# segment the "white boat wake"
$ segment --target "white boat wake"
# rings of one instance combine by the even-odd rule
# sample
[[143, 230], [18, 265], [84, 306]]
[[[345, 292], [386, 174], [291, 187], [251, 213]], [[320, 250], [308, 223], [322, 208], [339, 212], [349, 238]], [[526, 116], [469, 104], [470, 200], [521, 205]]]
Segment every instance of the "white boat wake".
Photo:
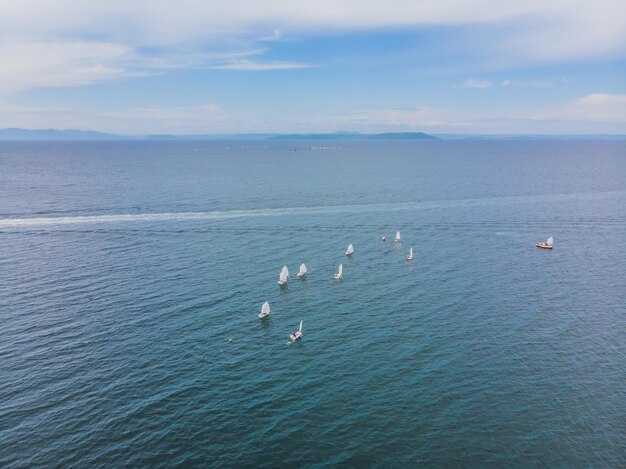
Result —
[[559, 200], [576, 200], [580, 198], [589, 198], [604, 199], [625, 191], [608, 191], [601, 193], [555, 194], [477, 198], [374, 204], [360, 204], [344, 205], [280, 208], [193, 212], [172, 212], [121, 214], [33, 217], [14, 217], [0, 218], [0, 229], [37, 227], [41, 226], [116, 223], [221, 220], [239, 218], [296, 215], [308, 215], [339, 213], [363, 213], [385, 211], [443, 209], [448, 208], [491, 205], [506, 205], [511, 203], [528, 202], [540, 202]]

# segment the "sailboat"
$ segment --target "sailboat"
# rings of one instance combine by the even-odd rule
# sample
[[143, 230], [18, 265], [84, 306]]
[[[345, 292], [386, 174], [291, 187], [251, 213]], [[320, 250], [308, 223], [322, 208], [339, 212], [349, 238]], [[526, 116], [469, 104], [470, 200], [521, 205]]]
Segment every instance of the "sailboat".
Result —
[[385, 242], [386, 240], [386, 236], [383, 235], [381, 238], [381, 241]]
[[354, 249], [352, 244], [349, 244], [345, 253], [348, 256], [354, 253]]
[[553, 247], [553, 237], [549, 237], [545, 242], [541, 242], [541, 241], [536, 243], [536, 247], [546, 249], [552, 249]]
[[286, 284], [288, 279], [289, 273], [287, 266], [284, 266], [281, 271], [280, 274], [278, 284], [282, 286]]
[[400, 243], [401, 239], [400, 233], [401, 232], [397, 231], [395, 237], [394, 242], [398, 243], [399, 241]]
[[336, 279], [342, 279], [343, 267], [343, 265], [339, 263], [338, 270], [334, 275], [333, 278]]
[[413, 259], [413, 251], [412, 246], [409, 251], [409, 255], [408, 253], [407, 258], [408, 261], [412, 261]]
[[260, 320], [261, 319], [266, 317], [269, 316], [270, 312], [270, 306], [268, 302], [267, 301], [262, 305], [261, 312], [259, 315]]
[[305, 276], [307, 273], [307, 269], [305, 264], [303, 262], [300, 266], [297, 276], [301, 278]]
[[290, 334], [290, 338], [292, 342], [293, 342], [301, 338], [302, 336], [302, 321], [300, 321], [299, 328], [299, 329]]

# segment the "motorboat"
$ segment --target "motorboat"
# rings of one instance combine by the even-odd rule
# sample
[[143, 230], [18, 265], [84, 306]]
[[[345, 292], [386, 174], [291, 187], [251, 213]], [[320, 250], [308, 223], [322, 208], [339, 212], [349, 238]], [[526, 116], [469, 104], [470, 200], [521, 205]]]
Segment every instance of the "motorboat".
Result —
[[545, 242], [540, 241], [536, 243], [536, 247], [544, 249], [553, 249], [553, 237], [549, 237]]

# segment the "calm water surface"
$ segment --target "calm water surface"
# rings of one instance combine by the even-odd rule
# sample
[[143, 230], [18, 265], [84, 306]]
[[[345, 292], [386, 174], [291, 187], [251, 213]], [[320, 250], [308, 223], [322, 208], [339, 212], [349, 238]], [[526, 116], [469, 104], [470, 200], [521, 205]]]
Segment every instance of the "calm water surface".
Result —
[[[314, 466], [474, 465], [625, 467], [626, 456], [626, 142], [417, 142], [322, 142], [313, 142], [224, 142], [0, 143], [0, 467], [29, 467]], [[303, 340], [289, 345], [288, 334], [303, 320]], [[536, 250], [534, 242], [554, 236], [554, 251]], [[283, 264], [293, 273], [283, 290], [276, 283]], [[267, 299], [273, 308], [270, 318], [261, 322], [256, 316]], [[381, 234], [391, 237], [400, 229], [403, 243], [380, 242]], [[294, 276], [303, 261], [311, 271], [304, 281]], [[344, 262], [344, 280], [331, 280], [338, 263]], [[356, 248], [351, 260], [343, 254], [349, 242]], [[415, 261], [404, 260], [412, 245]]]

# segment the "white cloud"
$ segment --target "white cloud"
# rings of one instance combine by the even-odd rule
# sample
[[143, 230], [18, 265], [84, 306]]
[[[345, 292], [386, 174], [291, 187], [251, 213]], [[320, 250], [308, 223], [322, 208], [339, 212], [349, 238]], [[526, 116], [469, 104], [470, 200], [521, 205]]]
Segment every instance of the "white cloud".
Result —
[[510, 55], [514, 60], [538, 62], [561, 61], [583, 58], [593, 58], [604, 55], [614, 55], [623, 56], [626, 51], [626, 2], [619, 0], [604, 0], [595, 2], [587, 0], [574, 0], [563, 4], [546, 2], [544, 9], [529, 14], [511, 25], [510, 34], [504, 37], [497, 50]]
[[213, 119], [222, 109], [216, 104], [203, 104], [205, 105], [191, 106], [151, 107], [139, 107], [129, 108], [121, 112], [111, 113], [99, 113], [100, 116], [107, 117], [112, 117], [120, 119], [135, 119], [143, 121], [178, 120], [176, 121], [187, 120], [192, 120], [209, 118]]
[[229, 119], [218, 104], [209, 103], [195, 106], [143, 107], [132, 107], [119, 112], [97, 113], [92, 118], [107, 123], [111, 132], [143, 134], [165, 133], [182, 134], [191, 134], [196, 133], [200, 134], [220, 132]]
[[218, 68], [238, 70], [271, 70], [308, 67], [308, 65], [291, 62], [272, 62], [262, 63], [250, 61], [244, 57], [263, 55], [268, 49], [256, 48], [215, 52], [192, 51], [182, 54], [176, 49], [162, 51], [158, 54], [152, 53], [141, 53], [126, 45], [103, 42], [69, 42], [16, 42], [0, 46], [0, 90], [0, 94], [32, 88], [82, 86], [95, 83], [100, 81], [130, 77], [158, 75], [171, 70], [196, 68]]
[[176, 133], [180, 134], [201, 133], [214, 133], [223, 131], [234, 132], [235, 126], [227, 127], [230, 120], [218, 104], [210, 103], [194, 106], [178, 106], [132, 107], [108, 112], [76, 109], [65, 107], [47, 107], [41, 106], [33, 107], [4, 105], [0, 106], [0, 128], [7, 127], [36, 128], [67, 128], [83, 130], [97, 130], [114, 133], [129, 134]]
[[331, 118], [326, 118], [327, 126], [335, 129], [339, 128], [367, 130], [375, 131], [380, 130], [418, 130], [422, 128], [439, 126], [446, 123], [429, 107], [417, 107], [415, 108], [387, 108], [365, 109], [355, 111]]
[[30, 43], [15, 43], [0, 47], [0, 93], [41, 86], [76, 86], [85, 85], [96, 81], [121, 77], [129, 73], [121, 63], [130, 58], [131, 53], [130, 49], [122, 45], [103, 42], [74, 42], [56, 43], [32, 42]]
[[279, 61], [265, 62], [266, 63], [253, 61], [246, 59], [241, 59], [239, 60], [234, 60], [229, 63], [219, 65], [209, 66], [210, 69], [223, 70], [238, 70], [257, 71], [278, 70], [295, 69], [310, 68], [312, 65], [294, 62]]
[[600, 122], [626, 123], [626, 95], [622, 95], [601, 93], [593, 93], [560, 106], [549, 108], [528, 111], [520, 113], [520, 117], [547, 120], [554, 120]]
[[462, 86], [461, 84], [461, 88], [479, 88], [483, 89], [485, 88], [489, 88], [493, 86], [492, 82], [488, 80], [472, 79], [468, 79]]
[[369, 109], [357, 111], [340, 116], [326, 118], [322, 120], [329, 129], [350, 129], [369, 131], [417, 131], [422, 130], [433, 133], [463, 133], [504, 134], [525, 133], [542, 134], [603, 133], [626, 134], [626, 95], [594, 93], [560, 105], [548, 108], [517, 109], [503, 114], [487, 110], [435, 109], [428, 107], [422, 107], [402, 109]]
[[282, 35], [279, 29], [273, 29], [271, 34], [259, 38], [260, 41], [269, 41], [269, 42], [273, 41], [277, 41], [281, 39], [282, 39]]
[[189, 51], [182, 53], [175, 49], [168, 49], [162, 50], [157, 54], [137, 54], [132, 61], [128, 61], [126, 65], [130, 68], [145, 70], [164, 71], [180, 69], [206, 68], [216, 64], [230, 63], [246, 57], [262, 55], [268, 51], [264, 48], [249, 48], [251, 49], [229, 50], [211, 52], [199, 51]]
[[626, 95], [617, 95], [594, 93], [553, 108], [518, 109], [503, 113], [485, 110], [470, 110], [433, 108], [429, 107], [360, 109], [344, 113], [315, 113], [307, 112], [296, 115], [279, 115], [270, 117], [265, 114], [252, 115], [246, 112], [238, 115], [223, 109], [219, 105], [212, 103], [196, 106], [170, 106], [134, 107], [108, 112], [73, 109], [65, 107], [38, 107], [0, 106], [0, 127], [47, 128], [70, 128], [139, 135], [164, 133], [171, 134], [196, 134], [258, 132], [330, 132], [338, 130], [350, 130], [366, 132], [403, 131], [423, 131], [429, 133], [502, 134], [626, 134]]
[[473, 47], [482, 51], [496, 63], [515, 65], [526, 63], [626, 54], [626, 3], [622, 0], [454, 0], [388, 0], [384, 2], [351, 0], [293, 0], [218, 2], [136, 0], [131, 2], [119, 0], [104, 2], [66, 0], [0, 0], [0, 37], [3, 77], [0, 83], [0, 92], [34, 86], [73, 86], [136, 73], [153, 73], [172, 68], [209, 66], [239, 70], [275, 70], [305, 66], [295, 58], [276, 63], [211, 61], [211, 55], [244, 54], [262, 41], [267, 46], [287, 33], [296, 37], [325, 35], [345, 31], [448, 25], [479, 25], [488, 34]]
[[545, 88], [550, 88], [554, 87], [553, 81], [545, 80], [505, 80], [501, 82], [501, 86], [522, 87]]
[[621, 0], [554, 0], [550, 2], [543, 0], [527, 0], [523, 2], [510, 0], [388, 0], [384, 2], [353, 0], [274, 0], [266, 3], [253, 0], [240, 0], [236, 2], [199, 2], [192, 0], [180, 0], [176, 2], [149, 0], [110, 0], [106, 3], [89, 1], [61, 0], [5, 0], [0, 2], [0, 26], [4, 31], [21, 33], [29, 36], [40, 34], [48, 36], [70, 31], [100, 35], [111, 35], [111, 26], [116, 26], [112, 33], [120, 39], [135, 43], [144, 42], [166, 44], [206, 37], [210, 34], [274, 29], [278, 31], [325, 28], [352, 29], [448, 24], [494, 23], [526, 16], [552, 23], [564, 22], [596, 23], [600, 18], [611, 27], [616, 24], [623, 25], [625, 20], [618, 16], [625, 11]]

